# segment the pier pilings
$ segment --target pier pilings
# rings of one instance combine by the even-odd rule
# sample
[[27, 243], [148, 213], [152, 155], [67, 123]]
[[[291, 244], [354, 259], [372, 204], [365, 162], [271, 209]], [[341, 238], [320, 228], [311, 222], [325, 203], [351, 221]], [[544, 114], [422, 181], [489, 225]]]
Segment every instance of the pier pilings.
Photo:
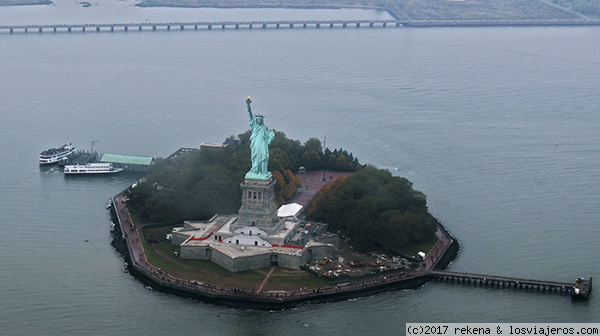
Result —
[[537, 280], [509, 277], [504, 277], [480, 274], [465, 273], [446, 271], [435, 271], [428, 271], [433, 279], [440, 282], [464, 284], [485, 287], [514, 289], [543, 292], [554, 293], [570, 294], [572, 289], [572, 284], [568, 283], [557, 282]]

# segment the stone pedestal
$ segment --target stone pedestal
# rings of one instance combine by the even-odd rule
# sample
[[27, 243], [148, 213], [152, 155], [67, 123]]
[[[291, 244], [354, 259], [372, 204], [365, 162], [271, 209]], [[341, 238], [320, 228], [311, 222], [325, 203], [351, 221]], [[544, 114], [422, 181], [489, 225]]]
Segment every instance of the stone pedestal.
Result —
[[275, 196], [274, 187], [276, 182], [273, 178], [265, 179], [252, 179], [246, 178], [240, 185], [242, 192], [242, 204], [239, 212], [238, 219], [235, 224], [235, 227], [254, 226], [265, 229], [269, 233], [277, 223], [277, 208], [275, 202]]

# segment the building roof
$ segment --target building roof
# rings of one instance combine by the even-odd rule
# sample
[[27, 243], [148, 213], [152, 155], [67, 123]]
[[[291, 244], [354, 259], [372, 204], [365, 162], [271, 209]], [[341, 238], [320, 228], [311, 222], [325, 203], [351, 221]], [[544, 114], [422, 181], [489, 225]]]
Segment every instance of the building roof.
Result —
[[226, 138], [224, 142], [225, 145], [236, 148], [240, 145], [240, 141], [238, 139]]
[[212, 143], [202, 142], [200, 145], [200, 149], [217, 148], [224, 148], [228, 146], [225, 144], [220, 144]]
[[289, 203], [291, 204], [286, 204], [281, 206], [277, 211], [277, 216], [281, 218], [288, 217], [292, 217], [297, 215], [303, 207], [303, 206], [297, 203]]
[[212, 243], [211, 248], [231, 258], [236, 258], [252, 256], [270, 254], [273, 252], [273, 249], [269, 247], [256, 247], [244, 245], [214, 243]]
[[125, 164], [145, 165], [149, 165], [153, 162], [154, 158], [153, 157], [137, 156], [132, 156], [113, 154], [103, 154], [100, 162], [107, 162]]

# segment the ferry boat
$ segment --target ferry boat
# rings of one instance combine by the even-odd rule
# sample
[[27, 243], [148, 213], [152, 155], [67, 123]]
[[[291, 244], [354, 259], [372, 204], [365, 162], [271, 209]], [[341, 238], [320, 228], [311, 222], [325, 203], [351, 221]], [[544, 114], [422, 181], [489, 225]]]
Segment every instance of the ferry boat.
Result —
[[588, 299], [592, 289], [592, 277], [588, 280], [587, 280], [582, 277], [578, 277], [575, 282], [575, 284], [572, 289], [571, 294], [572, 299]]
[[70, 175], [101, 174], [108, 174], [117, 173], [123, 170], [123, 168], [117, 168], [113, 167], [112, 163], [89, 163], [84, 165], [79, 164], [75, 165], [65, 165], [63, 170], [65, 175]]
[[53, 148], [48, 149], [40, 153], [39, 160], [39, 165], [44, 165], [56, 163], [62, 159], [70, 156], [75, 152], [76, 148], [69, 143], [63, 145], [59, 147]]

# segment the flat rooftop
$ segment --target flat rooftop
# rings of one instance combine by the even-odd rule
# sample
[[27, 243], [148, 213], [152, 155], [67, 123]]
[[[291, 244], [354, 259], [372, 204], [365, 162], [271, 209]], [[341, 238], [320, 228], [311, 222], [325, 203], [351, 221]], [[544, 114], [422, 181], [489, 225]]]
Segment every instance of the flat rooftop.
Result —
[[102, 162], [106, 162], [123, 164], [142, 165], [148, 166], [152, 163], [154, 159], [153, 157], [139, 156], [134, 156], [114, 154], [103, 154], [100, 160]]
[[293, 231], [297, 224], [299, 224], [299, 221], [295, 220], [284, 220], [283, 227], [282, 225], [281, 230], [276, 233], [272, 235], [269, 236], [274, 237], [284, 238], [287, 235], [292, 231]]
[[243, 245], [237, 245], [217, 243], [214, 243], [210, 245], [213, 249], [222, 253], [231, 258], [236, 258], [252, 256], [267, 254], [271, 254], [274, 250], [273, 248], [260, 247], [256, 247]]
[[202, 239], [206, 239], [216, 232], [222, 231], [224, 226], [229, 227], [230, 223], [236, 218], [233, 216], [221, 215], [217, 215], [212, 218], [208, 221], [185, 221], [184, 223], [189, 226], [193, 228], [184, 231], [180, 231], [180, 233], [189, 235], [195, 240]]

